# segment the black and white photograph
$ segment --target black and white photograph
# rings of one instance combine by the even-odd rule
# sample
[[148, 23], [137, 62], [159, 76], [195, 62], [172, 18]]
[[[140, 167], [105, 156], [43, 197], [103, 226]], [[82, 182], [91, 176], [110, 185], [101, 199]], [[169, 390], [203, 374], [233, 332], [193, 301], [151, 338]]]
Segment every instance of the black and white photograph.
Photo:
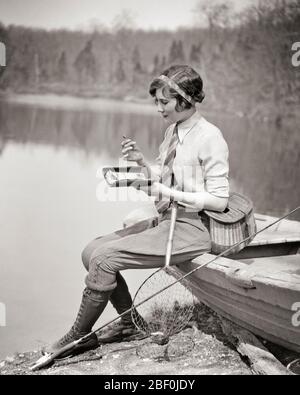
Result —
[[300, 375], [300, 0], [0, 0], [0, 376], [94, 375], [100, 377], [99, 390], [137, 392], [152, 390], [200, 392], [200, 376]]

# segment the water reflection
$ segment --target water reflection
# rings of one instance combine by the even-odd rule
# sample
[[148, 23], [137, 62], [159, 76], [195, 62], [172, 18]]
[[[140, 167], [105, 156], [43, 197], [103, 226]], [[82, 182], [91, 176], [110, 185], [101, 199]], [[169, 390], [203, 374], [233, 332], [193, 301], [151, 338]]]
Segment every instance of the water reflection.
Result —
[[[223, 126], [224, 133], [230, 148], [230, 162], [231, 176], [236, 182], [239, 190], [252, 197], [257, 211], [273, 215], [280, 215], [285, 214], [300, 204], [300, 187], [299, 183], [300, 175], [300, 134], [296, 125], [288, 122], [280, 128], [275, 125], [266, 123], [257, 124], [244, 120], [223, 120], [221, 121], [215, 120]], [[298, 212], [294, 218], [300, 219], [300, 215]]]
[[104, 153], [114, 158], [120, 157], [120, 142], [122, 139], [122, 134], [138, 140], [140, 145], [144, 148], [145, 155], [150, 158], [157, 149], [159, 142], [162, 138], [164, 125], [163, 121], [156, 115], [153, 107], [153, 115], [119, 112], [102, 112], [100, 107], [99, 112], [91, 111], [85, 111], [37, 108], [34, 107], [2, 102], [0, 109], [0, 120], [1, 118], [0, 135], [4, 145], [10, 138], [22, 143], [33, 142], [53, 145], [56, 147], [66, 146], [72, 149], [72, 147], [79, 148], [89, 153], [95, 153], [100, 155]]
[[[119, 143], [124, 135], [136, 139], [148, 159], [153, 159], [157, 152], [158, 146], [163, 136], [165, 124], [156, 114], [153, 107], [153, 113], [132, 111], [124, 111], [122, 102], [117, 104], [121, 110], [107, 111], [107, 102], [103, 110], [100, 104], [98, 111], [63, 109], [51, 109], [1, 102], [0, 111], [0, 156], [8, 141], [12, 139], [23, 144], [30, 142], [48, 144], [57, 147], [79, 148], [88, 154], [104, 155], [112, 159], [112, 164], [117, 162], [120, 155]], [[274, 215], [284, 214], [299, 204], [300, 188], [299, 184], [300, 168], [300, 134], [295, 122], [286, 123], [279, 127], [273, 124], [260, 123], [238, 118], [233, 119], [217, 116], [206, 117], [216, 123], [223, 132], [230, 148], [230, 164], [232, 185], [234, 190], [243, 192], [253, 199], [257, 211]], [[300, 219], [300, 213], [295, 217]]]

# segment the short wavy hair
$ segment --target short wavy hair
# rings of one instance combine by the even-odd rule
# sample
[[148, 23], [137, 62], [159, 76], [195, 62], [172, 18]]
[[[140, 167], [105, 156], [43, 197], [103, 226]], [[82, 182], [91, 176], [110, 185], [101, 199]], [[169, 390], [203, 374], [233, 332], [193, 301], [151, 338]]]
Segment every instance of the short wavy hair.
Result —
[[[171, 79], [188, 95], [196, 102], [201, 103], [205, 96], [203, 89], [203, 82], [201, 76], [191, 67], [187, 65], [172, 65], [161, 73], [161, 75], [164, 75]], [[192, 104], [185, 99], [175, 90], [168, 86], [168, 84], [159, 78], [155, 78], [151, 83], [149, 88], [149, 92], [152, 97], [155, 97], [157, 90], [162, 88], [162, 92], [166, 98], [176, 98], [177, 103], [175, 108], [177, 112], [192, 108]]]

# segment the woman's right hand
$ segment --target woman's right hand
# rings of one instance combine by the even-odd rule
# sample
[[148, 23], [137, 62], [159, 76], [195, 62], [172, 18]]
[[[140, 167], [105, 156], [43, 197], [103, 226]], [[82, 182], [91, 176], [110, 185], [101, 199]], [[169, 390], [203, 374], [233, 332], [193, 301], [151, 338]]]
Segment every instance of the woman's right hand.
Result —
[[144, 156], [141, 151], [139, 147], [137, 146], [136, 142], [132, 140], [129, 138], [124, 138], [124, 139], [121, 144], [122, 148], [122, 151], [123, 159], [130, 161], [135, 161], [139, 164], [145, 163], [144, 162]]

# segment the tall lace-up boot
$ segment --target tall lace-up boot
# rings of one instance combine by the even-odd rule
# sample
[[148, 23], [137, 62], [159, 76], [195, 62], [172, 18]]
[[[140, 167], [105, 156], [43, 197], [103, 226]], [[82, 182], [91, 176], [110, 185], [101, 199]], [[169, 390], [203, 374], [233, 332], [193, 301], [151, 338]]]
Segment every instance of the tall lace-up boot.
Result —
[[[43, 351], [51, 353], [58, 351], [75, 340], [77, 340], [91, 332], [93, 326], [103, 311], [106, 306], [112, 291], [95, 291], [85, 288], [83, 293], [82, 300], [77, 317], [70, 331], [59, 340]], [[67, 352], [60, 356], [62, 358], [71, 355], [75, 355], [91, 349], [97, 348], [99, 343], [96, 334], [91, 334], [84, 342], [77, 345], [74, 349]]]
[[[121, 314], [132, 307], [132, 298], [129, 292], [127, 284], [125, 280], [119, 271], [116, 275], [117, 286], [113, 291], [110, 296], [110, 301], [116, 310], [118, 314]], [[123, 323], [129, 325], [133, 325], [131, 314], [131, 312], [127, 312], [121, 319]]]
[[[131, 311], [123, 315], [121, 319], [112, 324], [108, 327], [103, 330], [99, 336], [99, 343], [108, 343], [125, 340], [133, 340], [143, 338], [142, 334], [136, 328], [132, 320], [132, 316]], [[117, 284], [116, 288], [113, 291], [110, 296], [110, 301], [116, 310], [119, 315], [123, 313], [132, 307], [132, 299], [130, 294], [125, 280], [122, 275], [118, 272], [116, 276]], [[139, 314], [135, 310], [135, 315]]]

